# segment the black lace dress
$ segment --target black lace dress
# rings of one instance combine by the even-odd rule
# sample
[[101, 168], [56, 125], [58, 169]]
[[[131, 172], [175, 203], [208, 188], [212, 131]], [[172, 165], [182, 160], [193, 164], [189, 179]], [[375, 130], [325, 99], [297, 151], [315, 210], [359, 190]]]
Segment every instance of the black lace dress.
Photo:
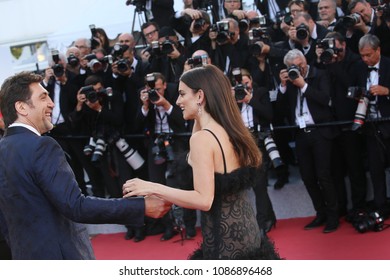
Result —
[[210, 131], [213, 134], [221, 148], [224, 162], [225, 174], [215, 173], [215, 194], [213, 203], [211, 209], [206, 212], [201, 211], [201, 227], [203, 238], [203, 242], [200, 247], [188, 258], [196, 259], [280, 259], [279, 255], [275, 252], [273, 245], [267, 238], [262, 239], [256, 218], [253, 202], [253, 193], [252, 188], [255, 184], [257, 169], [248, 167], [240, 168], [226, 174], [226, 165], [225, 158], [222, 147], [217, 137]]

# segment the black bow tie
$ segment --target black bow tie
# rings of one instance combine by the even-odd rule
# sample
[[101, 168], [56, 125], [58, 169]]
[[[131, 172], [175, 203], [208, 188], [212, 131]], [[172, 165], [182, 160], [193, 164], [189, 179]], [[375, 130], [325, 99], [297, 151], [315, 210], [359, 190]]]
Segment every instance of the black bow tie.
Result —
[[368, 67], [369, 72], [374, 71], [378, 71], [378, 68], [376, 67]]

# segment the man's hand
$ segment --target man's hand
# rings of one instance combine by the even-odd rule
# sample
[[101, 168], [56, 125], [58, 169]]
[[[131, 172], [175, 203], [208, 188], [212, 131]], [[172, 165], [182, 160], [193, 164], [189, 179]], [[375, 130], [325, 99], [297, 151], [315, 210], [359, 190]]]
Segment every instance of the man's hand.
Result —
[[145, 199], [145, 216], [147, 216], [153, 218], [160, 218], [162, 217], [171, 209], [172, 203], [166, 201], [161, 199], [154, 196], [146, 196]]

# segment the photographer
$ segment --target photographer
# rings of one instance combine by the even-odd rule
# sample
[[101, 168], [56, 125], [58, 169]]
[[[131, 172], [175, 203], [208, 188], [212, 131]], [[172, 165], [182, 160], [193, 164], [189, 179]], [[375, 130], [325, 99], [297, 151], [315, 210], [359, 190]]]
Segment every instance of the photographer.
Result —
[[168, 83], [178, 83], [180, 77], [183, 72], [183, 69], [186, 58], [185, 55], [185, 50], [184, 46], [180, 43], [177, 35], [174, 30], [170, 27], [166, 26], [160, 29], [157, 49], [153, 49], [151, 58], [150, 59], [151, 68], [151, 72], [158, 72], [163, 74], [165, 78]]
[[257, 140], [258, 145], [263, 155], [263, 162], [262, 166], [258, 172], [259, 176], [256, 186], [254, 190], [256, 198], [257, 220], [260, 229], [265, 233], [269, 232], [276, 223], [276, 219], [272, 204], [269, 198], [267, 190], [268, 182], [267, 152], [267, 148], [264, 141], [266, 137], [270, 137], [270, 124], [272, 120], [272, 107], [269, 98], [268, 92], [264, 87], [260, 88], [253, 82], [250, 73], [245, 69], [235, 68], [237, 69], [233, 69], [233, 77], [235, 85], [233, 86], [232, 90], [238, 105], [240, 109], [242, 118], [245, 125], [252, 133]]
[[144, 12], [145, 16], [147, 22], [156, 22], [160, 27], [169, 26], [169, 20], [174, 14], [174, 0], [160, 0], [156, 1], [152, 0], [128, 0], [125, 5], [130, 5], [130, 4], [135, 6], [137, 12]]
[[203, 50], [198, 50], [193, 53], [191, 58], [187, 59], [187, 60], [184, 65], [184, 69], [183, 72], [187, 71], [193, 68], [198, 67], [204, 66], [210, 64], [211, 64], [211, 60], [207, 52]]
[[[347, 219], [366, 207], [366, 196], [367, 192], [366, 175], [366, 171], [364, 166], [365, 158], [362, 156], [366, 154], [365, 143], [365, 137], [359, 132], [352, 130], [350, 125], [344, 125], [340, 127], [340, 134], [334, 139], [332, 168], [334, 179], [334, 183], [338, 192], [339, 212], [342, 215], [348, 212]], [[340, 33], [334, 32], [330, 32], [322, 41], [318, 42], [316, 53], [319, 63], [325, 68], [329, 75], [332, 88], [331, 92], [332, 108], [336, 121], [353, 121], [358, 104], [358, 99], [347, 98], [348, 87], [355, 86], [356, 72], [361, 62], [360, 57], [346, 47], [345, 39]], [[351, 195], [352, 209], [347, 209], [347, 195], [344, 177], [348, 176], [351, 189]]]
[[320, 0], [318, 3], [318, 15], [320, 20], [317, 21], [317, 23], [323, 26], [329, 30], [329, 31], [333, 31], [334, 27], [336, 24], [337, 9], [336, 11], [337, 5], [336, 0]]
[[296, 151], [300, 173], [303, 181], [313, 204], [316, 214], [316, 218], [304, 227], [307, 231], [326, 224], [323, 233], [328, 233], [336, 231], [339, 225], [337, 198], [337, 194], [333, 183], [331, 171], [331, 160], [332, 142], [335, 134], [332, 128], [327, 126], [315, 126], [318, 124], [329, 122], [333, 120], [330, 104], [330, 82], [327, 73], [307, 64], [305, 57], [299, 50], [295, 49], [288, 52], [284, 58], [284, 62], [287, 68], [280, 71], [280, 79], [281, 83], [279, 89], [278, 99], [286, 99], [289, 105], [289, 120], [291, 125], [296, 125], [299, 127], [296, 131], [295, 137], [296, 143]]
[[85, 82], [85, 86], [78, 91], [77, 96], [77, 105], [75, 110], [71, 115], [71, 119], [74, 125], [91, 137], [89, 145], [84, 147], [84, 152], [95, 165], [95, 178], [100, 178], [104, 183], [105, 189], [97, 191], [105, 197], [105, 191], [111, 197], [121, 197], [121, 183], [133, 175], [129, 164], [127, 163], [123, 153], [117, 148], [117, 143], [121, 136], [120, 134], [123, 124], [123, 100], [121, 95], [110, 88], [105, 88], [101, 78], [95, 75], [90, 75]]
[[78, 83], [76, 82], [76, 75], [67, 70], [67, 60], [63, 54], [53, 50], [50, 65], [52, 66], [45, 70], [44, 78], [41, 84], [47, 90], [55, 105], [52, 116], [52, 121], [54, 128], [50, 131], [49, 135], [56, 139], [56, 140], [68, 156], [67, 159], [75, 175], [82, 192], [86, 195], [88, 195], [84, 178], [84, 173], [83, 169], [86, 165], [86, 161], [83, 157], [82, 149], [83, 145], [83, 140], [65, 137], [71, 135], [77, 135], [78, 131], [73, 128], [69, 118], [70, 114], [76, 106], [77, 102], [76, 96], [78, 88]]
[[159, 27], [157, 23], [153, 22], [145, 22], [141, 27], [141, 31], [144, 39], [146, 43], [147, 47], [141, 51], [140, 55], [142, 59], [142, 61], [147, 62], [149, 62], [149, 60], [152, 54], [152, 42], [157, 42], [159, 37], [158, 35], [159, 33]]
[[248, 49], [248, 39], [240, 37], [239, 26], [238, 22], [232, 18], [227, 18], [219, 22], [218, 22], [210, 28], [209, 34], [211, 41], [211, 47], [210, 56], [213, 64], [220, 68], [226, 75], [230, 76], [233, 68], [245, 68], [250, 57]]
[[[174, 186], [170, 183], [169, 170], [176, 154], [187, 150], [188, 140], [183, 137], [175, 137], [174, 133], [182, 133], [187, 132], [181, 109], [176, 104], [176, 100], [178, 96], [176, 84], [168, 84], [164, 77], [161, 73], [155, 72], [146, 75], [145, 80], [146, 87], [140, 91], [140, 98], [142, 106], [138, 113], [136, 122], [140, 127], [148, 136], [147, 140], [148, 158], [147, 157], [149, 178], [153, 182]], [[176, 233], [173, 228], [173, 222], [168, 213], [162, 220], [164, 234], [161, 238], [162, 241], [171, 239]], [[154, 234], [158, 232], [158, 221], [150, 221], [146, 226], [146, 234]]]
[[202, 49], [208, 52], [211, 47], [211, 43], [208, 32], [210, 25], [210, 18], [207, 12], [200, 10], [191, 9], [187, 8], [180, 12], [176, 13], [175, 17], [172, 18], [171, 23], [172, 27], [184, 38], [184, 44], [186, 51], [186, 56], [187, 58], [191, 56], [191, 54], [197, 50]]
[[366, 118], [372, 121], [363, 125], [363, 130], [367, 139], [367, 144], [368, 166], [374, 193], [374, 206], [386, 219], [390, 213], [387, 198], [386, 169], [390, 161], [390, 124], [388, 121], [384, 122], [376, 122], [377, 119], [390, 117], [390, 59], [381, 55], [380, 41], [375, 35], [367, 34], [359, 40], [359, 49], [361, 57], [364, 63], [360, 64], [358, 68], [357, 85], [366, 89], [368, 96], [368, 105]]

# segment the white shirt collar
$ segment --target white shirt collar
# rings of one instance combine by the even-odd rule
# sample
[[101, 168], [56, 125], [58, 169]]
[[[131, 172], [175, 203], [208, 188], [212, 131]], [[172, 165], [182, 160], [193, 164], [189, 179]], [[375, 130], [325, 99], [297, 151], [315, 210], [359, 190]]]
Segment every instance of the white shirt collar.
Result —
[[15, 122], [11, 124], [10, 123], [9, 127], [23, 127], [28, 129], [39, 136], [41, 136], [41, 134], [33, 127], [27, 124], [22, 123], [18, 122]]

